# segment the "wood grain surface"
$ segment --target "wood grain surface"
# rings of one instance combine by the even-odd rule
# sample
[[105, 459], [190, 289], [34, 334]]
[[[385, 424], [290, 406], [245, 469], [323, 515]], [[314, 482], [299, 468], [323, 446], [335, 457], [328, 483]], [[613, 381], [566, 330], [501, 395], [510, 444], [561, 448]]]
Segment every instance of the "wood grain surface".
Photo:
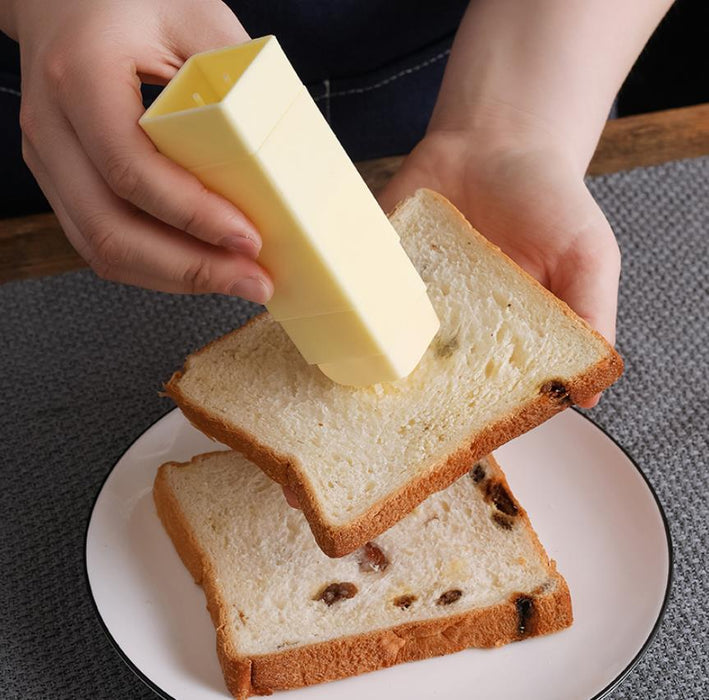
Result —
[[[596, 175], [663, 163], [672, 160], [709, 155], [709, 103], [695, 106], [621, 118], [607, 123], [589, 169], [589, 174]], [[49, 213], [19, 218], [0, 220], [0, 283], [60, 273], [85, 267], [86, 263], [77, 255], [65, 237], [55, 216]], [[396, 171], [403, 160], [402, 155], [358, 163], [358, 168], [374, 192], [381, 188]]]

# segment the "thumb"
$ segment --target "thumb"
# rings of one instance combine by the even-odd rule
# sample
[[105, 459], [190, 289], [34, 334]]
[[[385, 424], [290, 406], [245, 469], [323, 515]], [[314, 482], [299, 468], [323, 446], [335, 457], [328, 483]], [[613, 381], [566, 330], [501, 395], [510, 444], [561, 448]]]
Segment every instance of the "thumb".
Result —
[[380, 191], [375, 194], [379, 204], [385, 213], [390, 214], [395, 208], [398, 203], [414, 192], [417, 188], [417, 183], [412, 181], [405, 171], [400, 170], [399, 172], [395, 173], [389, 181]]
[[616, 319], [620, 270], [620, 254], [615, 238], [609, 225], [604, 218], [601, 225], [577, 238], [574, 248], [566, 256], [550, 279], [551, 290], [583, 318], [613, 346], [615, 342]]
[[[615, 344], [616, 321], [620, 265], [620, 253], [611, 227], [603, 216], [595, 226], [578, 237], [576, 248], [558, 268], [558, 272], [551, 277], [551, 291], [564, 301], [594, 329], [600, 333], [611, 345]], [[590, 408], [598, 404], [599, 394], [580, 404], [583, 408]]]
[[223, 47], [236, 45], [247, 41], [251, 38], [232, 10], [220, 0], [204, 0], [200, 2], [183, 3], [184, 10], [170, 16], [168, 31], [174, 53], [184, 61], [193, 54]]
[[446, 194], [451, 200], [455, 199], [454, 194], [444, 187], [436, 171], [426, 167], [426, 159], [420, 157], [420, 149], [423, 144], [418, 144], [408, 156], [404, 158], [398, 169], [382, 189], [376, 193], [376, 197], [381, 207], [386, 213], [390, 213], [403, 200], [411, 195], [419, 188], [426, 187]]

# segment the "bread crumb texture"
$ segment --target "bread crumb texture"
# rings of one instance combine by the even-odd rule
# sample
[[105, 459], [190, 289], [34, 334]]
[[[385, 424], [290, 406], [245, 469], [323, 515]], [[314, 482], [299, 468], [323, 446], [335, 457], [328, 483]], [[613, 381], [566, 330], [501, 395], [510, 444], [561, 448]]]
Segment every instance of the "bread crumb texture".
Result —
[[[333, 529], [345, 527], [413, 481], [430, 473], [478, 432], [510, 417], [543, 394], [560, 408], [571, 402], [566, 386], [614, 353], [608, 344], [474, 231], [453, 207], [436, 194], [422, 189], [391, 216], [404, 248], [420, 272], [441, 323], [441, 329], [415, 370], [404, 380], [357, 389], [333, 383], [314, 366], [307, 365], [278, 323], [266, 315], [191, 356], [171, 392], [181, 403], [188, 402], [229, 430], [235, 429], [282, 461], [284, 470], [297, 464], [300, 479], [316, 504], [320, 521]], [[348, 605], [368, 600], [367, 586]], [[495, 534], [500, 535], [508, 516], [502, 512]], [[620, 369], [600, 387], [590, 387], [595, 393], [620, 374]], [[416, 615], [414, 604], [407, 614]]]
[[[339, 559], [330, 559], [317, 547], [302, 512], [288, 507], [278, 486], [237, 452], [219, 452], [202, 456], [185, 465], [171, 463], [163, 467], [156, 486], [157, 508], [184, 560], [192, 562], [191, 571], [215, 597], [209, 609], [218, 608], [220, 635], [228, 640], [232, 655], [252, 658], [343, 638], [387, 630], [403, 625], [454, 616], [511, 602], [514, 619], [505, 635], [487, 642], [496, 644], [524, 637], [536, 594], [553, 595], [564, 582], [547, 559], [524, 513], [510, 494], [500, 470], [490, 458], [480, 461], [473, 470], [446, 490], [432, 496], [368, 546]], [[501, 502], [512, 525], [502, 529], [495, 521]], [[570, 623], [570, 608], [565, 618], [547, 621], [554, 629]], [[500, 489], [506, 493], [504, 503], [499, 498]]]

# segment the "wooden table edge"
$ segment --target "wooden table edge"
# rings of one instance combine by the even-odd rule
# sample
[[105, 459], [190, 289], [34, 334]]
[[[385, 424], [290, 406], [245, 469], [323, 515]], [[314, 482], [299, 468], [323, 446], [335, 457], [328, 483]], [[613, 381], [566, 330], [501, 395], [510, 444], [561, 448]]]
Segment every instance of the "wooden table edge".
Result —
[[[599, 175], [655, 165], [670, 161], [709, 155], [709, 104], [696, 105], [610, 120], [606, 125], [588, 171], [588, 175]], [[24, 217], [0, 220], [0, 283], [57, 274], [86, 267], [86, 263], [77, 254], [66, 239], [54, 214], [46, 213]], [[356, 165], [372, 190], [379, 190], [396, 171], [403, 160], [403, 155], [360, 162]]]

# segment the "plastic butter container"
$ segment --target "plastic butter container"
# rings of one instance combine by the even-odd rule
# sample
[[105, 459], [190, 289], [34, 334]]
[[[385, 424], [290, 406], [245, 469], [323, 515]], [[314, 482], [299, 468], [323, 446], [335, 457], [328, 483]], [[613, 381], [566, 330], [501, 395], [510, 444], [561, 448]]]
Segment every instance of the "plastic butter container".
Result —
[[232, 47], [191, 56], [139, 121], [159, 151], [193, 173], [205, 186], [230, 200], [254, 222], [264, 241], [258, 261], [274, 279], [274, 294], [266, 308], [280, 322], [307, 362], [316, 365], [335, 382], [360, 386], [403, 378], [413, 370], [440, 327], [421, 278], [400, 245], [397, 235], [272, 35]]

